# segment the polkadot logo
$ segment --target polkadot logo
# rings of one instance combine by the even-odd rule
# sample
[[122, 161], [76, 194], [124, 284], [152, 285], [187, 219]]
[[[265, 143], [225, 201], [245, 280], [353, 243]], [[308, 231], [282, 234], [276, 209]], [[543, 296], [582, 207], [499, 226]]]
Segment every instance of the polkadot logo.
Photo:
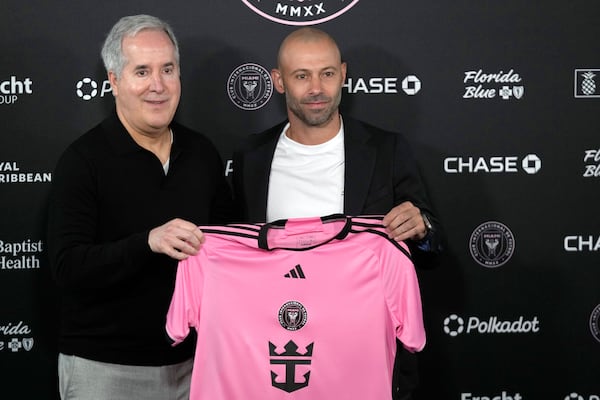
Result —
[[584, 398], [576, 393], [574, 392], [572, 393], [571, 393], [564, 398], [564, 400], [584, 400]]
[[86, 77], [76, 83], [76, 90], [77, 96], [81, 98], [86, 101], [90, 100], [95, 97], [98, 93], [98, 85], [95, 81], [88, 77]]
[[447, 317], [444, 321], [443, 328], [445, 333], [453, 337], [456, 337], [464, 331], [464, 320], [460, 317], [455, 314], [451, 314], [451, 315]]

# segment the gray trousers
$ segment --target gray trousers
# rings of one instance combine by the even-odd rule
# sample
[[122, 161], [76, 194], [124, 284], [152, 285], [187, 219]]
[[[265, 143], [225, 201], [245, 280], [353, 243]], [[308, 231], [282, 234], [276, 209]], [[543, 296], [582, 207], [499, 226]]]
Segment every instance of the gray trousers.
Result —
[[173, 365], [153, 367], [113, 364], [94, 361], [74, 356], [60, 354], [58, 362], [59, 386], [61, 400], [133, 400], [137, 399], [150, 400], [188, 400], [193, 361], [191, 359], [182, 363]]

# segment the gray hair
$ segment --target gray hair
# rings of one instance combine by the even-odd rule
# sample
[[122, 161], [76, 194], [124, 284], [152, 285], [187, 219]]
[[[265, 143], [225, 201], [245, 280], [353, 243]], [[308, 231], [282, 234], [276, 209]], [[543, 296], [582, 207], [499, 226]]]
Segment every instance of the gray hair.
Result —
[[155, 30], [164, 31], [173, 43], [176, 63], [179, 65], [179, 48], [177, 40], [169, 24], [153, 16], [143, 15], [123, 16], [112, 28], [107, 36], [102, 48], [101, 53], [102, 59], [107, 72], [112, 72], [119, 78], [123, 69], [127, 62], [122, 50], [122, 42], [125, 37], [133, 37], [143, 30]]

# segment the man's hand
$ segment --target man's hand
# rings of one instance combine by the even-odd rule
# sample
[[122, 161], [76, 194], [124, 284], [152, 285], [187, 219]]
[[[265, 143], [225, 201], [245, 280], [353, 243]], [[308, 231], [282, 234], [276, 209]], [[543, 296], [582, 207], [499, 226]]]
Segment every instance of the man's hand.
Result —
[[417, 241], [422, 239], [427, 235], [427, 230], [421, 214], [420, 210], [409, 201], [406, 201], [395, 207], [386, 214], [383, 219], [383, 224], [387, 229], [389, 237], [397, 241], [402, 241], [407, 239], [411, 239]]
[[193, 223], [177, 218], [151, 230], [149, 234], [148, 241], [150, 248], [153, 252], [165, 254], [177, 260], [182, 260], [197, 253], [205, 239], [201, 230]]

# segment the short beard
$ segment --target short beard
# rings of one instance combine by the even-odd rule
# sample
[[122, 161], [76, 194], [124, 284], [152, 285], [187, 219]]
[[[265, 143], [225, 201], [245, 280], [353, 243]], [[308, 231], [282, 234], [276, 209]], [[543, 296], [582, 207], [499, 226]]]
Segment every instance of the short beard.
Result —
[[[293, 99], [292, 100], [286, 91], [286, 100], [289, 110], [301, 121], [308, 126], [313, 127], [318, 127], [324, 125], [333, 119], [333, 117], [338, 108], [341, 101], [341, 89], [335, 96], [329, 108], [325, 109], [320, 113], [315, 115], [311, 115], [308, 113], [303, 112], [298, 102]], [[312, 101], [317, 100], [328, 100], [328, 98], [321, 95], [309, 97], [309, 98], [303, 100], [308, 100]]]

